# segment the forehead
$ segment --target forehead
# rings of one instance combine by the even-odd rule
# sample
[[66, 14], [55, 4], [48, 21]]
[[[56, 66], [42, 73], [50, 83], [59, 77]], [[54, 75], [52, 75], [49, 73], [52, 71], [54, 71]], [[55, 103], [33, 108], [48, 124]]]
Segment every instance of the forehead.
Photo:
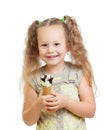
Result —
[[49, 31], [50, 32], [55, 31], [59, 32], [59, 31], [64, 33], [64, 29], [63, 29], [62, 25], [47, 25], [42, 27], [41, 26], [38, 30], [38, 34], [40, 32], [48, 32]]
[[38, 30], [38, 37], [41, 36], [41, 37], [46, 36], [51, 36], [54, 37], [52, 36], [60, 37], [64, 37], [64, 30], [62, 26], [63, 25], [49, 25], [51, 26], [47, 25], [49, 26], [40, 27]]

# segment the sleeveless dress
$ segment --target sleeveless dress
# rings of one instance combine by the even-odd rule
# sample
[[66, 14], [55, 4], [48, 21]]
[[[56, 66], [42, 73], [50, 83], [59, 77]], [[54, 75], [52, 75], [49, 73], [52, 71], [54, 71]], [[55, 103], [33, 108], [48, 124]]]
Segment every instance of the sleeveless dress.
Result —
[[[85, 119], [81, 117], [75, 115], [69, 111], [65, 109], [60, 109], [55, 112], [50, 112], [42, 110], [41, 113], [41, 115], [38, 122], [37, 123], [36, 130], [86, 130], [86, 126]], [[57, 93], [63, 94], [69, 97], [68, 98], [68, 99], [71, 98], [78, 101], [80, 100], [78, 93], [78, 90], [79, 84], [83, 76], [82, 70], [75, 67], [69, 63], [67, 63], [67, 65], [65, 69], [60, 74], [56, 74], [52, 75], [54, 77], [53, 82], [53, 87], [52, 91], [56, 92]], [[36, 78], [35, 77], [34, 72], [29, 75], [28, 81], [38, 94], [41, 92], [41, 88], [40, 77], [44, 74], [49, 74], [44, 71], [44, 67], [42, 67], [39, 72]]]

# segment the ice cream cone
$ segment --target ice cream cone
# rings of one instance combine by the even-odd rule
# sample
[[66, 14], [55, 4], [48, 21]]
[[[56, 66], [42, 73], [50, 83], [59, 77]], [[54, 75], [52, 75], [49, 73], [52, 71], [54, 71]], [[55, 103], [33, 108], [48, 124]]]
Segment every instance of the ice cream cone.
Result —
[[51, 93], [52, 89], [52, 83], [53, 77], [49, 75], [44, 75], [39, 79], [41, 79], [42, 93], [44, 95], [49, 95]]
[[42, 87], [43, 91], [42, 89], [43, 93], [43, 95], [49, 95], [50, 94], [52, 90], [52, 86], [48, 87], [44, 86]]

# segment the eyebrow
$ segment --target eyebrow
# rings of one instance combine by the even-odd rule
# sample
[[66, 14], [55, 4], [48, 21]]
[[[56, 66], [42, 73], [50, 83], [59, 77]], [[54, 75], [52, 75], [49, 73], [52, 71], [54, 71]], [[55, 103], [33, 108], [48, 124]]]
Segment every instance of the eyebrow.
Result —
[[43, 41], [39, 42], [40, 43], [46, 43], [47, 45], [47, 42]]

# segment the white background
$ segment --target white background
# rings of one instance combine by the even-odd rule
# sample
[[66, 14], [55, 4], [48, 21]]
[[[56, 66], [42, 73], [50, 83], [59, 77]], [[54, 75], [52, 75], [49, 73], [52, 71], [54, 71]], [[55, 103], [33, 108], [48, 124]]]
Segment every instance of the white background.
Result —
[[97, 109], [94, 118], [90, 119], [86, 119], [87, 125], [88, 130], [101, 130], [101, 129], [105, 130], [104, 120], [105, 112], [105, 105], [104, 101], [105, 97], [105, 75], [104, 77], [105, 71], [105, 57], [104, 59], [105, 51], [105, 14], [104, 16], [105, 9], [104, 0], [48, 0], [1, 0], [0, 3], [0, 129], [7, 130], [35, 130], [35, 125], [30, 127], [25, 125], [22, 120], [21, 114], [22, 108], [22, 101], [23, 97], [22, 96], [21, 91], [19, 91], [19, 80], [21, 76], [23, 58], [24, 42], [28, 26], [36, 19], [41, 20], [51, 17], [56, 17], [61, 18], [65, 15], [69, 15], [75, 17], [81, 29], [81, 31], [87, 50], [88, 50], [89, 58], [93, 67], [96, 81], [98, 88], [100, 91], [100, 96], [96, 98]]

